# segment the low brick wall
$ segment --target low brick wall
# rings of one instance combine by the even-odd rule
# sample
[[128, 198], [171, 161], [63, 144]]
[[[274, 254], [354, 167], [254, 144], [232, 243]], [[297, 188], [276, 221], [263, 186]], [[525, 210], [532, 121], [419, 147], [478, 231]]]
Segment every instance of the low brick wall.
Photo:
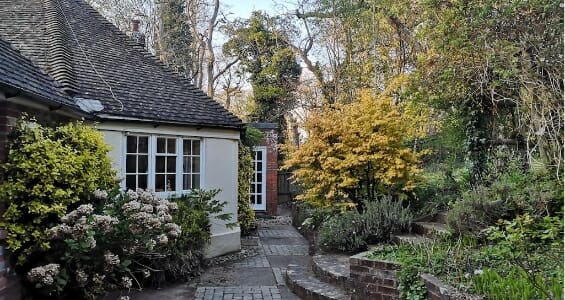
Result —
[[[350, 257], [350, 277], [354, 285], [354, 290], [352, 296], [352, 300], [376, 300], [399, 299], [398, 282], [398, 272], [402, 266], [398, 263], [389, 261], [369, 259], [365, 257], [369, 252], [364, 252]], [[468, 295], [461, 293], [451, 286], [446, 284], [431, 274], [423, 274], [420, 278], [424, 281], [427, 291], [427, 299], [436, 300], [483, 299], [480, 297]]]
[[400, 264], [393, 262], [381, 260], [372, 260], [365, 257], [368, 252], [364, 252], [350, 257], [350, 277], [354, 285], [354, 291], [352, 295], [352, 300], [361, 300], [372, 299], [377, 300], [398, 299], [399, 293], [397, 288], [398, 286], [397, 273], [400, 269]]

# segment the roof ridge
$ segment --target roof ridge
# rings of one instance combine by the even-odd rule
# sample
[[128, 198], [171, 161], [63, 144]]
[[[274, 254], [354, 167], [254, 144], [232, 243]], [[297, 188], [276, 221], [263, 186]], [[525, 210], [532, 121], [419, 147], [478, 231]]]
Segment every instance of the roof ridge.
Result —
[[45, 12], [45, 23], [49, 40], [48, 45], [48, 63], [52, 77], [62, 84], [62, 90], [68, 93], [76, 93], [78, 89], [75, 79], [72, 61], [73, 57], [67, 45], [68, 40], [67, 27], [64, 22], [61, 14], [62, 10], [61, 5], [58, 0], [43, 0], [42, 2]]

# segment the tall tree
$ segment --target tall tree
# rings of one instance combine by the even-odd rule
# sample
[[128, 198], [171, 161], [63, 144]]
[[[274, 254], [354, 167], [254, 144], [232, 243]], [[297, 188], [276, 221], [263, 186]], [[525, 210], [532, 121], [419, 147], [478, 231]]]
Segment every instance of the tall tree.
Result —
[[253, 97], [255, 104], [255, 109], [251, 113], [251, 120], [262, 122], [275, 122], [279, 124], [282, 133], [284, 133], [285, 123], [285, 115], [294, 108], [295, 100], [293, 93], [297, 86], [301, 69], [291, 48], [286, 42], [277, 38], [278, 35], [269, 28], [270, 19], [265, 15], [259, 12], [253, 12], [249, 20], [242, 21], [240, 25], [232, 31], [231, 39], [224, 45], [224, 51], [226, 55], [239, 58], [243, 71], [249, 75], [249, 79], [253, 88]]

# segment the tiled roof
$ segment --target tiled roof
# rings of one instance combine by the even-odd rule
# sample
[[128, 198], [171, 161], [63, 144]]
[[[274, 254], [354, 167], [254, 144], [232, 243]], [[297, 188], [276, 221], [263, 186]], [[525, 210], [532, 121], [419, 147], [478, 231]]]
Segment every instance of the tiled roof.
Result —
[[104, 18], [83, 0], [0, 0], [0, 38], [7, 41], [63, 85], [66, 92], [76, 99], [99, 100], [104, 108], [96, 114], [102, 118], [114, 118], [135, 119], [166, 123], [183, 124], [202, 127], [239, 128], [243, 125], [240, 120], [185, 79], [173, 73], [151, 55], [138, 47], [132, 40]]
[[60, 84], [58, 84], [40, 68], [36, 66], [8, 43], [0, 39], [0, 86], [9, 93], [16, 95], [22, 93], [34, 98], [48, 102], [53, 105], [65, 105], [68, 107], [78, 109], [70, 97], [64, 93], [60, 88]]

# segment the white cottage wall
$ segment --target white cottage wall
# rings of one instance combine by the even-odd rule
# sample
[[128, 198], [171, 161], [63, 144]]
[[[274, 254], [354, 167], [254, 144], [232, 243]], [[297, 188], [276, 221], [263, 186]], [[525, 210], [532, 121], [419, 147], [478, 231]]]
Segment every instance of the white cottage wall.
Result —
[[[195, 128], [175, 126], [156, 126], [138, 123], [109, 122], [111, 123], [100, 123], [93, 125], [103, 133], [106, 143], [111, 145], [110, 155], [113, 161], [113, 165], [118, 172], [123, 175], [125, 171], [124, 159], [125, 155], [125, 135], [130, 134], [152, 134], [156, 135], [189, 137], [202, 139], [202, 165], [201, 189], [220, 189], [221, 191], [217, 197], [218, 200], [227, 202], [223, 213], [231, 213], [234, 218], [226, 223], [236, 222], [237, 218], [238, 154], [238, 142], [240, 135], [238, 130]], [[226, 222], [211, 217], [211, 242], [206, 251], [206, 257], [213, 257], [240, 250], [241, 246], [240, 239], [240, 230], [239, 226], [230, 229], [225, 226]]]

